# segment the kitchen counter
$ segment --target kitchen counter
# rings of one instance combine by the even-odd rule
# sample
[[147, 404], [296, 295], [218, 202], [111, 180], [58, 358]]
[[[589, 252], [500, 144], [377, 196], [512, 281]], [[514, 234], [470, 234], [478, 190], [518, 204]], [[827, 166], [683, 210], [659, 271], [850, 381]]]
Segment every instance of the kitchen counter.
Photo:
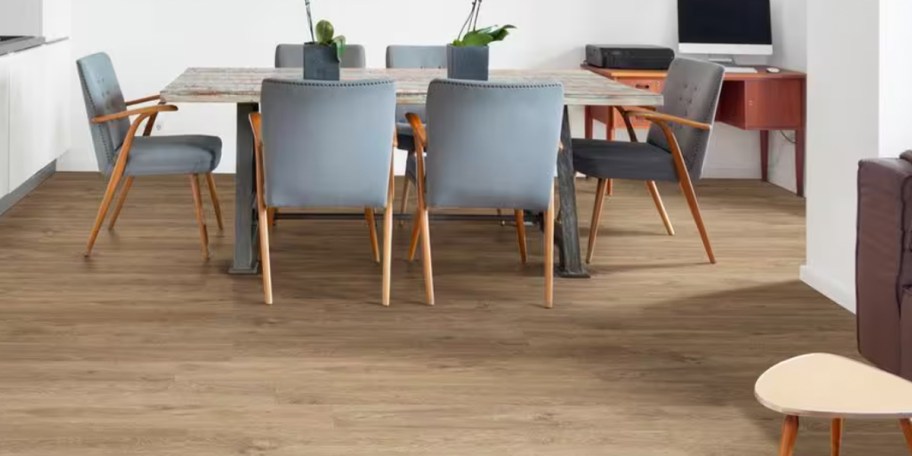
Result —
[[4, 55], [29, 49], [43, 45], [46, 41], [44, 37], [32, 37], [26, 36], [20, 37], [0, 36], [0, 55]]

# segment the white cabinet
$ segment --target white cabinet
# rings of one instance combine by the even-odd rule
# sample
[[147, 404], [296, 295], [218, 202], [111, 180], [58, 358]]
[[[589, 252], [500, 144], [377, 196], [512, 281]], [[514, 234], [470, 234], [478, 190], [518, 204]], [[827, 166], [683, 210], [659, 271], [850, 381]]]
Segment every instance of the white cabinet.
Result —
[[69, 90], [74, 74], [70, 53], [70, 44], [65, 41], [9, 55], [10, 78], [9, 123], [9, 157], [8, 182], [9, 190], [16, 189], [43, 168], [67, 151], [70, 137], [69, 110]]
[[0, 197], [10, 192], [9, 179], [9, 130], [10, 124], [9, 120], [10, 106], [10, 78], [11, 58], [0, 56]]
[[68, 37], [70, 33], [70, 23], [72, 0], [0, 0], [0, 35], [45, 36], [49, 41]]

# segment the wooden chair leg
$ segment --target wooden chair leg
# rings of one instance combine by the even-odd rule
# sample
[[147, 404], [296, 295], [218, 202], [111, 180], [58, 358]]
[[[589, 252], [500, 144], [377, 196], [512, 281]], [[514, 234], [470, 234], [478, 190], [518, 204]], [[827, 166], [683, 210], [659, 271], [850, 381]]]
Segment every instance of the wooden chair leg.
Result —
[[592, 220], [590, 226], [589, 239], [586, 260], [587, 264], [590, 264], [593, 258], [595, 249], [600, 222], [601, 215], [605, 197], [607, 193], [608, 180], [604, 179], [599, 179], [597, 184], [595, 204], [593, 209]]
[[613, 179], [607, 179], [607, 184], [605, 194], [608, 196], [613, 196]]
[[129, 176], [125, 181], [121, 189], [117, 204], [109, 222], [109, 230], [113, 230], [115, 226], [127, 198], [129, 192], [133, 184], [134, 180], [134, 176]]
[[278, 209], [276, 208], [268, 208], [267, 211], [267, 220], [266, 218], [267, 227], [275, 227], [276, 225], [276, 214], [278, 213]]
[[675, 232], [657, 187], [655, 181], [647, 181], [646, 186], [653, 198], [655, 204], [669, 236], [674, 236]]
[[224, 230], [223, 218], [219, 200], [217, 193], [217, 189], [215, 181], [212, 173], [208, 173], [206, 176], [207, 181], [214, 210], [217, 220], [219, 230]]
[[842, 439], [843, 427], [844, 422], [842, 418], [837, 418], [832, 420], [831, 425], [831, 456], [840, 456]]
[[118, 174], [116, 170], [110, 178], [93, 226], [87, 245], [85, 253], [86, 258], [90, 256], [98, 235], [108, 211], [122, 176], [122, 172]]
[[912, 422], [908, 419], [900, 419], [900, 425], [905, 437], [908, 448], [911, 454], [912, 452]]
[[394, 210], [395, 186], [394, 177], [391, 169], [387, 203], [385, 208], [384, 215], [383, 249], [382, 264], [383, 283], [382, 290], [382, 305], [390, 307], [391, 283], [392, 247], [394, 223], [393, 214]]
[[[260, 261], [261, 265], [265, 304], [269, 305], [273, 305], [273, 296], [271, 270], [270, 243], [269, 229], [259, 229], [260, 251]], [[264, 207], [258, 209], [258, 219], [261, 227], [268, 226], [268, 209]]]
[[413, 220], [413, 224], [408, 255], [408, 262], [414, 262], [416, 256], [420, 241], [422, 220], [421, 217], [421, 213], [420, 208], [416, 213], [415, 219]]
[[421, 221], [420, 226], [422, 246], [423, 264], [426, 293], [427, 304], [432, 306], [435, 305], [435, 296], [433, 278], [433, 271], [431, 249], [431, 243], [429, 225], [429, 216], [427, 208], [420, 208], [420, 217]]
[[191, 187], [195, 206], [196, 216], [199, 227], [201, 242], [201, 250], [203, 259], [207, 261], [209, 257], [208, 240], [208, 234], [204, 214], [200, 186], [197, 174], [191, 174], [190, 179]]
[[787, 416], [783, 422], [782, 431], [782, 435], [780, 445], [779, 456], [793, 456], [794, 449], [797, 438], [799, 423], [799, 418], [796, 416]]
[[554, 270], [554, 246], [555, 242], [554, 233], [555, 224], [554, 203], [554, 191], [552, 187], [549, 209], [544, 213], [544, 232], [543, 236], [544, 250], [544, 266], [545, 288], [545, 307], [549, 309], [553, 308], [553, 292]]
[[515, 210], [515, 219], [516, 229], [522, 264], [527, 264], [527, 243], [525, 226], [524, 215], [524, 210]]
[[369, 228], [369, 233], [373, 258], [376, 263], [380, 263], [381, 261], [380, 252], [376, 227], [375, 213], [372, 208], [366, 208], [364, 212], [366, 221]]
[[[407, 213], [410, 193], [411, 184], [410, 180], [408, 176], [403, 176], [402, 195], [402, 199], [400, 203], [400, 207], [399, 214], [403, 215]], [[404, 224], [404, 222], [400, 220], [400, 226]]]
[[682, 179], [680, 183], [681, 189], [687, 201], [696, 224], [701, 236], [710, 263], [716, 264], [716, 259], [710, 241], [701, 213], [693, 185], [689, 179]]

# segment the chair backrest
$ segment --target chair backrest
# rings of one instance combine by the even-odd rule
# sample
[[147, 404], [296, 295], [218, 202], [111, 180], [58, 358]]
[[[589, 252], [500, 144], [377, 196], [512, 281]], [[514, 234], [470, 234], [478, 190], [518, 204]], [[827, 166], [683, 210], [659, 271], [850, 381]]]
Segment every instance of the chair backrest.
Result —
[[558, 82], [498, 82], [435, 80], [430, 84], [428, 98], [428, 141], [432, 143], [427, 159], [427, 199], [429, 207], [506, 208], [546, 211], [549, 206], [558, 155], [563, 113], [564, 95], [563, 86]]
[[[403, 69], [443, 69], [447, 67], [447, 53], [446, 46], [389, 45], [386, 52], [386, 67], [392, 69], [398, 68]], [[425, 105], [402, 105], [397, 108], [397, 121], [406, 123], [405, 114], [414, 113], [425, 119], [426, 113]]]
[[91, 124], [91, 119], [100, 116], [118, 113], [126, 110], [127, 106], [112, 63], [108, 55], [103, 53], [98, 53], [77, 60], [77, 67], [88, 117], [96, 155], [100, 171], [107, 174], [113, 169], [117, 152], [124, 143], [131, 124], [129, 119], [125, 118], [101, 124]]
[[[275, 58], [275, 68], [303, 68], [303, 44], [280, 44], [276, 47]], [[346, 45], [340, 64], [342, 68], [366, 68], [366, 55], [364, 46], [354, 44]]]
[[[713, 125], [724, 78], [724, 68], [720, 65], [709, 62], [683, 58], [676, 58], [670, 67], [663, 92], [665, 104], [657, 111]], [[671, 124], [692, 179], [698, 179], [702, 176], [703, 168], [710, 138], [711, 132], [675, 124]], [[653, 125], [650, 129], [648, 139], [649, 143], [670, 151], [670, 147], [660, 127]]]
[[387, 68], [439, 69], [447, 68], [447, 63], [446, 46], [391, 45], [387, 47], [386, 58], [386, 64]]
[[384, 207], [387, 199], [391, 165], [396, 97], [395, 83], [390, 80], [335, 81], [281, 80], [264, 80], [261, 102], [266, 204], [272, 207]]

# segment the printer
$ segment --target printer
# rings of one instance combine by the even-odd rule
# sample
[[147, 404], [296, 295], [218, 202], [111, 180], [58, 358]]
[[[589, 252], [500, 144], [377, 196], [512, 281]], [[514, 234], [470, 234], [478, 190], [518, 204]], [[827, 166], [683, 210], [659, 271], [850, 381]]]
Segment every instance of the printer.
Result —
[[667, 70], [670, 66], [675, 57], [675, 53], [671, 48], [647, 45], [586, 45], [586, 63], [591, 66], [601, 68], [640, 70]]

